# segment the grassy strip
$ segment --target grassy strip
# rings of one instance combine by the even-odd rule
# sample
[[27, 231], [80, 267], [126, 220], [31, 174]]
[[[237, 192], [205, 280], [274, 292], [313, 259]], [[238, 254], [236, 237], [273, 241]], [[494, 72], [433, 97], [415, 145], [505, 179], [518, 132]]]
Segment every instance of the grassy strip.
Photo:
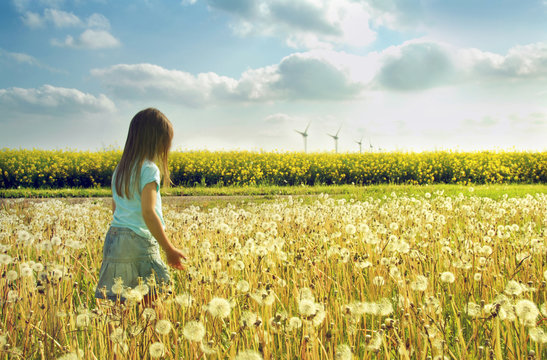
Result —
[[[287, 195], [317, 195], [322, 193], [331, 195], [361, 199], [371, 196], [380, 197], [394, 192], [400, 195], [404, 194], [413, 195], [423, 195], [428, 192], [444, 191], [446, 196], [454, 196], [460, 193], [482, 197], [500, 198], [505, 194], [511, 197], [522, 197], [528, 194], [541, 193], [547, 193], [547, 184], [513, 184], [469, 185], [471, 186], [446, 184], [422, 185], [383, 185], [357, 186], [353, 185], [309, 186], [262, 186], [196, 187], [181, 187], [162, 189], [162, 196], [264, 196]], [[82, 197], [111, 197], [111, 188], [77, 188], [55, 189], [38, 189], [24, 188], [22, 189], [0, 189], [0, 198], [59, 198]]]

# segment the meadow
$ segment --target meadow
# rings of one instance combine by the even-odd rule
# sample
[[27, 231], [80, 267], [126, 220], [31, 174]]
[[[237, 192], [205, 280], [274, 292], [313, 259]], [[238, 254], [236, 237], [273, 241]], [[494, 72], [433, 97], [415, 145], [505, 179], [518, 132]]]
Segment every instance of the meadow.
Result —
[[134, 290], [117, 283], [117, 291], [129, 300], [124, 303], [97, 303], [93, 295], [102, 255], [102, 243], [112, 215], [108, 199], [2, 199], [0, 211], [0, 306], [0, 359], [338, 359], [547, 359], [547, 197], [545, 188], [537, 187], [521, 193], [515, 185], [497, 191], [496, 196], [485, 196], [489, 190], [479, 186], [439, 187], [385, 188], [365, 195], [359, 190], [338, 195], [273, 196], [257, 201], [251, 199], [201, 203], [179, 202], [167, 197], [163, 207], [169, 236], [187, 254], [186, 271], [172, 272], [174, 282], [153, 307], [145, 307], [139, 300], [157, 284], [146, 279]]

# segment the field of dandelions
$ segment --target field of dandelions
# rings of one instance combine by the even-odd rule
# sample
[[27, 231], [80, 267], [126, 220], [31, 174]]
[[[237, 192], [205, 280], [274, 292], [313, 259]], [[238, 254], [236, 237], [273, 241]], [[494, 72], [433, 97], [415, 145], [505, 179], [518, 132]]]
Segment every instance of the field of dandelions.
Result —
[[155, 284], [147, 278], [134, 290], [117, 281], [114, 291], [127, 298], [126, 303], [98, 303], [93, 297], [102, 255], [103, 240], [112, 216], [109, 202], [91, 199], [74, 202], [59, 200], [5, 200], [0, 206], [0, 359], [408, 359], [547, 359], [547, 194], [532, 194], [520, 198], [504, 196], [498, 200], [476, 197], [471, 191], [451, 197], [437, 191], [423, 195], [387, 194], [383, 198], [335, 199], [325, 195], [303, 198], [282, 197], [260, 202], [236, 202], [204, 207], [163, 203], [168, 236], [187, 254], [186, 271], [172, 271], [173, 283], [153, 305], [145, 306], [140, 302]]

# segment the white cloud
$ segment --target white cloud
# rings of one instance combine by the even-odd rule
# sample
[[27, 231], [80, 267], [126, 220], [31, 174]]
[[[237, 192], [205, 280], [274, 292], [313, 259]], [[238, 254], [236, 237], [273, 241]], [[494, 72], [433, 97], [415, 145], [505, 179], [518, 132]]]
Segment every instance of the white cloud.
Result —
[[108, 97], [102, 94], [95, 96], [76, 89], [57, 87], [49, 85], [44, 85], [39, 88], [14, 88], [0, 89], [0, 105], [3, 109], [15, 111], [17, 113], [27, 113], [40, 114], [49, 113], [60, 114], [63, 116], [83, 112], [109, 112], [115, 110], [115, 105]]
[[[49, 24], [57, 28], [66, 28], [71, 27], [86, 28], [77, 38], [68, 34], [64, 40], [52, 39], [51, 44], [55, 46], [75, 48], [96, 49], [114, 48], [120, 46], [120, 41], [109, 32], [110, 26], [110, 21], [103, 15], [98, 13], [94, 13], [84, 20], [73, 13], [60, 10], [56, 8], [45, 8], [42, 15], [36, 12], [26, 11], [28, 3], [20, 0], [13, 2], [17, 10], [23, 13], [21, 19], [25, 25], [31, 28], [42, 28]], [[43, 3], [53, 6], [58, 6], [61, 2], [53, 1], [44, 1]]]
[[523, 79], [530, 79], [537, 80], [547, 78], [547, 43], [535, 43], [537, 44], [521, 45], [511, 48], [505, 56], [481, 51], [474, 49], [465, 49], [461, 50], [461, 57], [471, 64], [472, 75], [492, 79], [501, 79], [505, 78], [514, 79], [518, 78]]
[[367, 10], [370, 13], [372, 21], [378, 26], [384, 26], [394, 30], [404, 30], [421, 28], [425, 20], [424, 18], [425, 14], [423, 0], [414, 1], [404, 0], [357, 0], [357, 2], [361, 3]]
[[108, 19], [103, 15], [98, 13], [95, 13], [88, 17], [87, 22], [87, 26], [90, 28], [103, 29], [107, 30], [110, 29], [110, 23]]
[[284, 98], [289, 99], [293, 98], [308, 99], [339, 100], [350, 99], [355, 97], [362, 91], [362, 85], [353, 81], [349, 76], [349, 72], [345, 71], [325, 59], [305, 54], [295, 54], [284, 58], [278, 67], [279, 80], [272, 84], [272, 88], [282, 93]]
[[467, 83], [475, 83], [485, 85], [495, 82], [499, 84], [512, 84], [516, 81], [537, 82], [547, 78], [547, 43], [540, 43], [513, 47], [504, 55], [487, 52], [471, 48], [456, 48], [447, 44], [425, 40], [413, 40], [398, 46], [391, 47], [378, 54], [381, 67], [376, 76], [374, 86], [386, 89], [407, 91], [428, 89], [440, 86], [449, 86]]
[[61, 6], [67, 0], [39, 0], [39, 3], [44, 6], [57, 8]]
[[30, 1], [31, 0], [12, 0], [12, 2], [14, 6], [18, 12], [24, 12], [27, 8]]
[[40, 14], [28, 11], [21, 16], [21, 19], [25, 25], [31, 28], [39, 28], [44, 26], [45, 25], [45, 21]]
[[217, 87], [233, 88], [234, 80], [227, 78], [222, 78], [213, 73], [204, 73], [197, 76], [177, 70], [168, 70], [156, 65], [148, 64], [141, 64], [131, 65], [122, 64], [103, 69], [95, 69], [91, 71], [92, 75], [101, 79], [104, 84], [119, 96], [132, 98], [147, 97], [174, 102], [180, 102], [189, 106], [196, 106], [205, 104], [211, 96], [212, 88]]
[[60, 10], [54, 9], [44, 9], [44, 19], [49, 22], [52, 23], [55, 27], [60, 28], [77, 26], [81, 26], [82, 22], [79, 17], [71, 13]]
[[51, 24], [58, 28], [73, 27], [82, 26], [83, 24], [82, 20], [74, 14], [60, 10], [48, 8], [44, 10], [43, 15], [33, 12], [29, 11], [25, 11], [21, 17], [22, 20], [25, 25], [31, 28], [39, 28], [43, 27], [47, 24]]
[[515, 81], [523, 83], [538, 82], [547, 77], [547, 44], [537, 44], [515, 47], [505, 55], [489, 53], [474, 49], [461, 49], [445, 44], [421, 39], [410, 41], [398, 46], [391, 47], [381, 52], [361, 56], [328, 50], [318, 50], [302, 53], [295, 53], [283, 58], [279, 64], [247, 70], [237, 79], [210, 72], [196, 75], [178, 70], [169, 70], [153, 64], [123, 64], [101, 69], [94, 69], [91, 73], [116, 94], [121, 97], [145, 98], [149, 97], [194, 107], [233, 102], [268, 102], [279, 101], [290, 102], [306, 100], [335, 102], [359, 99], [368, 96], [371, 91], [394, 91], [413, 92], [448, 86], [452, 87], [476, 84], [483, 86], [506, 84], [511, 88]]
[[120, 41], [113, 36], [107, 31], [103, 30], [99, 30], [87, 29], [76, 39], [71, 36], [67, 36], [64, 41], [60, 41], [55, 39], [52, 40], [52, 45], [62, 47], [78, 48], [87, 49], [96, 49], [113, 48], [117, 47], [121, 45]]
[[228, 1], [222, 0], [208, 0], [207, 2], [210, 8], [227, 12], [234, 16], [232, 27], [235, 33], [242, 35], [256, 34], [261, 35], [282, 37], [290, 47], [311, 49], [320, 48], [331, 48], [339, 45], [362, 46], [367, 45], [375, 40], [376, 34], [369, 26], [370, 16], [363, 6], [350, 0], [328, 0], [324, 1], [312, 0], [275, 0], [271, 1], [263, 0], [234, 0]]
[[38, 66], [42, 66], [42, 65], [37, 59], [30, 55], [24, 53], [10, 52], [7, 51], [0, 48], [0, 56], [9, 58], [14, 60], [19, 63], [24, 63], [30, 65]]
[[98, 13], [94, 13], [88, 17], [85, 21], [81, 20], [78, 16], [73, 13], [51, 8], [44, 9], [43, 15], [34, 12], [26, 11], [23, 14], [21, 18], [24, 24], [32, 28], [37, 28], [42, 27], [46, 24], [51, 24], [58, 28], [73, 27], [84, 27], [96, 29], [103, 29], [107, 30], [110, 29], [110, 21], [103, 15]]
[[382, 66], [376, 77], [376, 82], [386, 89], [399, 90], [420, 90], [452, 83], [454, 81], [456, 69], [451, 54], [443, 45], [432, 42], [410, 42], [403, 45], [389, 48], [383, 51], [381, 57]]
[[62, 71], [49, 66], [43, 63], [34, 57], [30, 55], [23, 53], [14, 52], [10, 52], [0, 48], [0, 57], [4, 57], [15, 61], [18, 63], [25, 64], [42, 68], [46, 69], [52, 72], [62, 72]]
[[293, 54], [285, 58], [277, 65], [245, 71], [238, 80], [213, 73], [203, 73], [196, 75], [177, 70], [169, 70], [153, 64], [122, 64], [103, 69], [95, 69], [90, 72], [120, 97], [148, 97], [181, 103], [190, 106], [203, 106], [220, 102], [267, 102], [277, 100], [291, 101], [302, 100], [348, 100], [358, 97], [363, 86], [351, 79], [349, 70], [332, 63], [326, 58], [310, 53]]

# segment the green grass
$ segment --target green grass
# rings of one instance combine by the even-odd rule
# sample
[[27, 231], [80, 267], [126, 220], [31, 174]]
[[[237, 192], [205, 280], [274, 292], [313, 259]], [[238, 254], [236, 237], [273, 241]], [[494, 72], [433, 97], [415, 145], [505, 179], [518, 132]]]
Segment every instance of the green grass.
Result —
[[[547, 193], [547, 184], [518, 184], [510, 185], [502, 184], [480, 185], [457, 185], [445, 184], [423, 185], [384, 185], [357, 186], [353, 185], [319, 186], [279, 186], [203, 187], [179, 187], [162, 189], [162, 196], [263, 196], [268, 197], [280, 195], [317, 195], [323, 193], [338, 197], [361, 199], [372, 197], [377, 198], [394, 192], [399, 195], [423, 195], [428, 192], [444, 191], [446, 196], [455, 196], [460, 193], [482, 197], [489, 197], [495, 199], [501, 198], [506, 194], [511, 197], [522, 197], [528, 194], [541, 193]], [[111, 188], [77, 188], [55, 189], [40, 189], [22, 188], [20, 189], [0, 189], [0, 198], [60, 198], [83, 197], [111, 197]]]

